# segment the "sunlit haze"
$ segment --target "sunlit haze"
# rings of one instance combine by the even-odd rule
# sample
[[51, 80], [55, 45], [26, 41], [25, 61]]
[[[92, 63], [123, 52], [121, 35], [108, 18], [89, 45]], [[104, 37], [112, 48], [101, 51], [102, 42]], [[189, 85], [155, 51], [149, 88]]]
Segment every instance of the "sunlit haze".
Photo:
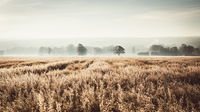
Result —
[[131, 38], [138, 37], [175, 37], [200, 36], [200, 0], [0, 0], [0, 40], [7, 40], [30, 39], [53, 39], [72, 38], [76, 37], [81, 38], [85, 37], [94, 38], [109, 38], [116, 37], [120, 38], [127, 37]]

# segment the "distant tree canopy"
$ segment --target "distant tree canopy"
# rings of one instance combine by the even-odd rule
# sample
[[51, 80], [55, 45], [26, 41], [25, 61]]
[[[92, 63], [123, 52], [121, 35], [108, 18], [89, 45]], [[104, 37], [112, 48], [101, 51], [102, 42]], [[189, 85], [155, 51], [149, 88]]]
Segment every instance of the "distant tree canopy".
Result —
[[178, 48], [177, 47], [173, 47], [171, 48], [170, 49], [170, 54], [176, 56], [179, 54]]
[[133, 45], [132, 49], [132, 53], [135, 53], [136, 51], [135, 47]]
[[169, 49], [171, 48], [167, 47], [165, 48], [164, 46], [160, 45], [152, 45], [150, 48], [151, 55], [170, 55], [169, 51], [171, 51]]
[[48, 47], [40, 47], [39, 49], [39, 53], [43, 55], [46, 54], [50, 55], [52, 52], [52, 48]]
[[192, 55], [193, 51], [194, 53], [195, 48], [194, 47], [190, 45], [182, 44], [179, 49], [182, 56], [183, 55], [188, 56]]
[[150, 51], [155, 52], [159, 52], [163, 50], [165, 48], [161, 45], [153, 45], [150, 47]]
[[121, 46], [117, 45], [119, 46], [115, 46], [113, 50], [115, 54], [119, 55], [125, 53], [125, 49]]
[[87, 48], [81, 44], [78, 44], [77, 51], [79, 56], [80, 55], [86, 55], [87, 53]]
[[[115, 46], [111, 45], [109, 46], [99, 47], [87, 46], [87, 47], [82, 44], [78, 44], [78, 46], [77, 47], [72, 44], [67, 45], [69, 46], [53, 47], [40, 47], [39, 50], [39, 54], [42, 55], [77, 55], [75, 54], [82, 55], [90, 54], [93, 55], [112, 55], [113, 53], [119, 55], [125, 53], [125, 48], [119, 45]], [[190, 45], [183, 44], [179, 46], [174, 46], [170, 47], [161, 45], [151, 45], [148, 50], [147, 48], [144, 49], [139, 47], [138, 46], [137, 51], [135, 47], [128, 47], [127, 52], [130, 53], [134, 54], [136, 51], [138, 55], [142, 55], [146, 56], [150, 55], [165, 56], [200, 56], [200, 48], [195, 48], [194, 46]], [[5, 55], [9, 53], [10, 52], [15, 53], [22, 53], [25, 51], [24, 48], [14, 48], [16, 49], [6, 50], [5, 52], [0, 50], [0, 55]], [[38, 49], [37, 48], [35, 52], [38, 53]], [[29, 52], [32, 50], [28, 50]], [[141, 51], [144, 50], [146, 51]]]
[[55, 47], [51, 48], [50, 52], [51, 50], [50, 54], [57, 55], [63, 55], [67, 54], [66, 51], [65, 47]]
[[2, 50], [0, 50], [0, 55], [4, 55], [4, 51]]
[[[72, 45], [74, 44], [68, 44], [70, 45], [62, 46], [44, 46], [39, 48], [39, 49], [36, 47], [25, 48], [27, 47], [16, 47], [4, 50], [0, 50], [0, 56], [3, 55], [30, 55], [51, 56], [58, 56], [77, 55], [84, 55], [88, 54], [93, 55], [113, 55], [113, 53], [119, 55], [125, 53], [125, 48], [119, 45], [115, 46], [115, 45], [104, 46], [100, 47], [95, 46], [85, 46], [82, 44], [78, 44], [78, 46]], [[152, 45], [148, 48], [147, 48], [144, 46], [136, 46], [136, 48], [131, 45], [128, 45], [126, 51], [127, 54], [130, 55], [134, 56], [135, 54], [145, 56], [153, 55], [158, 56], [200, 56], [200, 45], [198, 49], [197, 45], [193, 46], [191, 45], [183, 44], [178, 46], [165, 46], [161, 45], [157, 44], [159, 45]]]
[[48, 54], [50, 55], [52, 52], [52, 48], [48, 47]]
[[115, 46], [110, 45], [112, 46], [103, 47], [102, 49], [103, 53], [108, 54], [113, 54], [113, 50]]
[[172, 48], [168, 47], [165, 47], [161, 45], [152, 45], [149, 49], [151, 53], [151, 55], [158, 55], [171, 56], [175, 56], [179, 54], [178, 48], [176, 47], [170, 47]]
[[74, 55], [76, 53], [76, 49], [74, 45], [72, 44], [68, 45], [66, 48], [67, 50], [67, 54], [72, 55]]
[[178, 49], [175, 45], [175, 47], [165, 47], [161, 45], [152, 45], [149, 49], [149, 50], [151, 53], [151, 55], [159, 55], [172, 56], [176, 56], [180, 55], [185, 56], [196, 56], [200, 55], [200, 51], [199, 48], [194, 48], [194, 47], [190, 45], [182, 44]]
[[102, 49], [98, 47], [94, 47], [93, 50], [94, 48], [94, 54], [102, 54], [103, 52], [103, 50]]

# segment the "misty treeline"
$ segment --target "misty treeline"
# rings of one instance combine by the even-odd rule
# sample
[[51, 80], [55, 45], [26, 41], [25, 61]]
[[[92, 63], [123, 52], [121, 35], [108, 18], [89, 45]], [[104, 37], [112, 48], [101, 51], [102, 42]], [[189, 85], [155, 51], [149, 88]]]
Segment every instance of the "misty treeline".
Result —
[[197, 48], [191, 45], [183, 44], [179, 46], [174, 46], [170, 47], [159, 44], [155, 44], [150, 46], [146, 49], [137, 48], [133, 46], [131, 48], [127, 48], [123, 46], [117, 45], [113, 45], [104, 47], [100, 47], [86, 46], [82, 44], [75, 45], [71, 44], [69, 44], [69, 45], [61, 47], [56, 47], [42, 46], [38, 48], [30, 47], [32, 48], [17, 47], [10, 49], [4, 50], [0, 50], [0, 54], [1, 56], [5, 55], [27, 55], [46, 56], [70, 56], [83, 55], [81, 56], [88, 55], [119, 55], [123, 54], [147, 56], [200, 56], [200, 48]]
[[190, 45], [183, 44], [179, 47], [175, 46], [171, 47], [165, 47], [162, 45], [151, 45], [148, 51], [146, 52], [139, 52], [138, 55], [147, 55], [156, 56], [154, 55], [159, 56], [200, 56], [200, 48], [195, 48], [194, 46]]
[[72, 44], [71, 44], [66, 47], [40, 47], [39, 50], [39, 54], [42, 55], [110, 55], [114, 53], [115, 54], [119, 55], [125, 53], [125, 49], [121, 46], [120, 45], [114, 46], [101, 47], [97, 47], [85, 46], [83, 44], [79, 44], [76, 46]]

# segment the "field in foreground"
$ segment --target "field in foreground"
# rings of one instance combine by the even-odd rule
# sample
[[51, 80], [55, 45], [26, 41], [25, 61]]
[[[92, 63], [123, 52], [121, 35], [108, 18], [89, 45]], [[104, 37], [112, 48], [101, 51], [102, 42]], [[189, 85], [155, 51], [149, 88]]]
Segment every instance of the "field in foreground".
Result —
[[54, 58], [0, 58], [0, 111], [20, 111], [24, 112], [33, 111], [47, 111], [86, 112], [113, 111], [111, 112], [150, 111], [196, 111], [200, 110], [200, 57], [193, 58], [191, 57], [183, 58], [185, 57], [167, 58], [156, 57], [158, 58]]

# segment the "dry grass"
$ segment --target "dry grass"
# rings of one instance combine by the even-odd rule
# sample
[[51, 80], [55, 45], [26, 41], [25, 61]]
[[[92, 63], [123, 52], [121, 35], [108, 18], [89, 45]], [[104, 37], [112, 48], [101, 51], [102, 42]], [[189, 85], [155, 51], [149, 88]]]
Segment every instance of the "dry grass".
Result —
[[191, 57], [183, 58], [185, 57], [175, 58], [59, 58], [55, 59], [47, 58], [41, 59], [43, 58], [0, 58], [0, 111], [11, 111], [15, 112], [20, 111], [24, 112], [33, 111], [38, 111], [45, 112], [43, 111], [57, 112], [61, 111], [72, 112], [96, 112], [100, 111], [104, 112], [111, 111], [115, 112], [146, 111], [178, 111], [183, 112], [196, 111], [200, 111], [200, 57], [193, 58]]

